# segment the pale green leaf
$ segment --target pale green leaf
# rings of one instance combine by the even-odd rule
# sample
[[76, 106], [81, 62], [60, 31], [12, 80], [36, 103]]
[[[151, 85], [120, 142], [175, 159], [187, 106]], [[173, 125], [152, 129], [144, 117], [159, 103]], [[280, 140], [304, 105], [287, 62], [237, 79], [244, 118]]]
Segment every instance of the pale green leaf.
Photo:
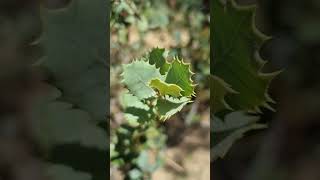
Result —
[[148, 105], [147, 105], [141, 101], [135, 96], [134, 96], [131, 94], [127, 92], [124, 92], [124, 93], [120, 95], [120, 102], [123, 108], [125, 109], [131, 107], [142, 109], [148, 111], [150, 109]]
[[156, 68], [155, 65], [151, 65], [147, 62], [143, 61], [135, 61], [131, 63], [123, 66], [124, 71], [123, 72], [122, 76], [123, 78], [123, 82], [127, 87], [132, 94], [140, 99], [144, 99], [149, 98], [156, 95], [156, 93], [149, 85], [150, 81], [153, 79], [158, 78], [162, 78], [161, 73], [160, 75], [159, 69]]

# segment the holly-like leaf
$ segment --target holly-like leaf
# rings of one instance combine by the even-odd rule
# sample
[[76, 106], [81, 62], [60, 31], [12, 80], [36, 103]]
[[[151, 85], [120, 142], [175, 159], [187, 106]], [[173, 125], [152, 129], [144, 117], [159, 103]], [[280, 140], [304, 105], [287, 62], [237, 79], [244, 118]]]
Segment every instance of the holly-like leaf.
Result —
[[[242, 110], [254, 112], [260, 112], [260, 107], [272, 109], [268, 103], [273, 102], [267, 92], [270, 82], [279, 72], [269, 73], [264, 73], [261, 71], [265, 63], [259, 56], [259, 51], [264, 42], [271, 38], [261, 33], [255, 26], [255, 6], [238, 6], [234, 0], [216, 0], [211, 2], [212, 10], [212, 21], [211, 25], [212, 33], [212, 41], [213, 63], [211, 63], [211, 73], [216, 76], [222, 79], [231, 86], [232, 90], [239, 93], [230, 93], [224, 98], [226, 103], [218, 109], [214, 111], [226, 109]], [[213, 87], [212, 91], [219, 91]], [[227, 85], [225, 89], [231, 89]], [[221, 94], [227, 94], [225, 92]]]
[[211, 152], [211, 160], [215, 160], [218, 158], [223, 158], [231, 148], [233, 144], [244, 136], [244, 134], [250, 131], [262, 129], [268, 127], [264, 124], [257, 123], [260, 117], [247, 115], [243, 112], [234, 112], [227, 115], [223, 121], [217, 117], [213, 116], [211, 120], [212, 127], [211, 131], [212, 135], [212, 140], [211, 147], [212, 145]]
[[[59, 81], [55, 83], [63, 92], [62, 96], [63, 100], [71, 103], [75, 105], [79, 108], [91, 114], [93, 120], [98, 121], [106, 121], [107, 107], [107, 101], [106, 93], [108, 92], [107, 87], [107, 71], [105, 67], [101, 64], [96, 64], [85, 70], [79, 78], [67, 79]], [[105, 96], [106, 98], [101, 98]]]
[[241, 128], [237, 129], [231, 133], [231, 134], [226, 137], [218, 144], [211, 149], [211, 153], [210, 154], [212, 155], [211, 159], [214, 160], [220, 157], [221, 158], [223, 158], [224, 157], [235, 142], [243, 137], [245, 133], [250, 132], [248, 131], [263, 129], [267, 127], [266, 125], [262, 124], [254, 124]]
[[40, 101], [35, 104], [33, 111], [33, 118], [34, 122], [33, 127], [34, 133], [39, 141], [43, 147], [47, 148], [51, 148], [57, 145], [78, 143], [84, 146], [92, 148], [93, 147], [102, 150], [106, 150], [108, 146], [107, 145], [107, 136], [104, 130], [98, 126], [92, 121], [89, 113], [80, 109], [76, 109], [72, 104], [65, 102], [57, 100], [61, 94], [59, 90], [49, 85], [43, 85], [46, 91], [43, 95], [44, 98], [41, 97]]
[[170, 65], [166, 60], [165, 51], [166, 53], [165, 49], [161, 48], [153, 48], [149, 53], [149, 62], [151, 65], [155, 64], [157, 68], [160, 68], [160, 72], [163, 76], [167, 72], [170, 66]]
[[169, 84], [159, 79], [152, 79], [150, 83], [150, 87], [154, 88], [158, 90], [161, 96], [170, 95], [174, 97], [178, 97], [182, 96], [181, 93], [183, 91], [180, 87], [175, 84]]
[[165, 121], [166, 120], [175, 114], [182, 110], [183, 107], [187, 104], [191, 102], [191, 101], [189, 98], [183, 97], [179, 99], [171, 97], [166, 96], [165, 98], [161, 99], [158, 100], [157, 103], [156, 107], [157, 109], [161, 120]]
[[[108, 148], [108, 138], [106, 130], [97, 125], [101, 121], [106, 121], [108, 99], [108, 80], [107, 51], [109, 43], [105, 43], [108, 36], [108, 22], [107, 18], [108, 10], [108, 2], [99, 0], [71, 0], [67, 7], [56, 10], [43, 10], [43, 28], [44, 30], [41, 42], [44, 46], [46, 56], [39, 61], [36, 65], [45, 70], [49, 77], [47, 77], [49, 83], [61, 90], [61, 95], [57, 98], [46, 101], [38, 107], [35, 113], [36, 124], [36, 132], [42, 143], [50, 148], [47, 153], [52, 153], [48, 160], [53, 161], [59, 161], [59, 163], [76, 165], [72, 162], [75, 158], [71, 157], [61, 160], [62, 154], [70, 154], [65, 146], [72, 148], [72, 152], [71, 156], [81, 153], [87, 148], [96, 151], [106, 151]], [[93, 179], [101, 177], [104, 172], [96, 168], [93, 170], [89, 170]], [[96, 153], [97, 157], [89, 158], [94, 161], [103, 159], [100, 153]], [[86, 158], [77, 158], [77, 162], [88, 163]], [[76, 179], [82, 179], [81, 177], [75, 176], [70, 176]], [[58, 156], [53, 155], [56, 151], [60, 151]], [[72, 179], [67, 176], [66, 179]]]
[[222, 120], [217, 117], [213, 116], [211, 120], [212, 124], [212, 132], [217, 133], [221, 133], [234, 130], [251, 124], [258, 122], [259, 118], [260, 120], [259, 116], [255, 116], [249, 115], [245, 113], [240, 111], [236, 111], [228, 114], [225, 116], [224, 120]]
[[[107, 83], [109, 79], [106, 56], [107, 43], [105, 41], [108, 35], [106, 28], [108, 24], [106, 16], [107, 15], [108, 3], [100, 0], [93, 0], [89, 2], [85, 0], [72, 0], [67, 7], [57, 10], [43, 10], [43, 20], [44, 30], [42, 40], [46, 50], [46, 55], [38, 65], [43, 68], [49, 71], [51, 82], [54, 86], [58, 87], [63, 92], [62, 96], [63, 100], [72, 104], [89, 113], [93, 120], [98, 121], [106, 121], [106, 114], [108, 114], [107, 102], [107, 98], [104, 99], [108, 93]], [[101, 27], [99, 28], [91, 28], [93, 27]]]
[[175, 84], [179, 86], [183, 91], [181, 93], [183, 96], [188, 97], [195, 96], [195, 91], [194, 93], [195, 86], [193, 83], [192, 78], [193, 72], [191, 72], [190, 68], [190, 64], [182, 62], [184, 61], [177, 58], [174, 58], [174, 60], [171, 64], [171, 67], [170, 67], [166, 76], [165, 82], [171, 84]]
[[120, 97], [120, 102], [122, 106], [124, 109], [124, 116], [127, 121], [131, 126], [135, 127], [139, 126], [141, 122], [147, 121], [150, 120], [150, 107], [146, 104], [144, 103], [135, 96], [127, 92], [124, 92]]
[[134, 96], [131, 94], [127, 92], [124, 92], [124, 93], [120, 95], [120, 102], [123, 108], [125, 109], [131, 107], [132, 107], [145, 110], [148, 111], [150, 109], [149, 106], [142, 102], [135, 96]]
[[123, 83], [127, 86], [129, 90], [132, 94], [140, 99], [144, 99], [149, 98], [156, 95], [156, 93], [149, 85], [149, 84], [152, 79], [159, 78], [161, 79], [162, 77], [159, 71], [159, 69], [157, 69], [155, 65], [150, 65], [148, 62], [139, 60], [141, 61], [135, 61], [129, 64], [123, 66], [124, 71], [123, 71], [122, 75], [123, 79]]
[[223, 80], [216, 76], [212, 76], [212, 74], [209, 79], [210, 83], [211, 94], [210, 95], [210, 105], [212, 109], [211, 109], [213, 113], [217, 112], [224, 109], [232, 110], [232, 109], [227, 103], [225, 100], [225, 96], [230, 93], [237, 93], [226, 83]]
[[108, 36], [106, 28], [108, 24], [107, 18], [106, 18], [108, 6], [108, 2], [99, 0], [93, 0], [89, 1], [85, 0], [72, 0], [68, 6], [62, 9], [56, 10], [47, 10], [43, 11], [44, 15], [44, 21], [43, 21], [45, 30], [42, 39], [47, 50], [46, 57], [42, 64], [52, 72], [57, 80], [74, 79], [81, 77], [82, 73], [91, 65], [97, 62], [102, 62], [106, 64], [105, 58], [106, 58], [106, 47], [108, 43], [105, 42]]
[[48, 143], [47, 146], [51, 147], [55, 145], [78, 143], [84, 146], [91, 147], [95, 147], [103, 150], [107, 150], [107, 136], [104, 130], [90, 121], [90, 115], [86, 112], [78, 109], [74, 109], [71, 104], [56, 101], [42, 106], [39, 110], [36, 117], [39, 121], [37, 122], [35, 127], [35, 131], [41, 142], [42, 143]]

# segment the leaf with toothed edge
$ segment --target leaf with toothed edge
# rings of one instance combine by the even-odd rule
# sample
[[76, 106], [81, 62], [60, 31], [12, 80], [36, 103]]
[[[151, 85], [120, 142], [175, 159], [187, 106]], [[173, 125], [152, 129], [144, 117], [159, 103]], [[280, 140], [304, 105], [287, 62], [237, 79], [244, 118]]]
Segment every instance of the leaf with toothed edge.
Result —
[[195, 96], [195, 90], [194, 92], [195, 86], [192, 80], [192, 75], [195, 74], [191, 71], [189, 63], [184, 63], [183, 60], [180, 60], [176, 57], [175, 57], [173, 62], [172, 62], [170, 67], [166, 76], [165, 82], [171, 84], [175, 84], [179, 86], [183, 90], [181, 93], [183, 96], [188, 97]]
[[160, 116], [160, 119], [164, 121], [168, 119], [175, 114], [182, 110], [183, 107], [187, 104], [191, 102], [192, 102], [189, 98], [183, 97], [179, 99], [166, 96], [166, 97], [163, 98], [158, 100], [157, 103], [156, 107], [158, 112]]
[[170, 63], [167, 62], [165, 58], [165, 53], [166, 53], [165, 49], [161, 48], [154, 48], [148, 53], [149, 55], [149, 62], [151, 65], [155, 64], [157, 68], [160, 68], [160, 72], [161, 74], [165, 74], [168, 70], [170, 66]]
[[157, 69], [155, 65], [150, 65], [148, 62], [139, 60], [141, 61], [135, 61], [129, 64], [123, 66], [124, 71], [123, 71], [122, 75], [123, 79], [123, 83], [127, 86], [130, 92], [131, 93], [135, 96], [141, 100], [142, 99], [146, 99], [156, 95], [156, 93], [149, 85], [150, 81], [153, 79], [158, 78], [163, 79], [163, 76], [160, 74], [159, 69]]
[[232, 93], [237, 93], [237, 92], [233, 90], [230, 86], [217, 76], [212, 76], [212, 74], [209, 78], [210, 84], [210, 89], [212, 89], [210, 105], [212, 109], [211, 109], [213, 113], [217, 112], [224, 109], [231, 110], [233, 109], [226, 103], [225, 98], [226, 95]]
[[[238, 93], [219, 92], [223, 94], [218, 101], [222, 102], [223, 106], [218, 109], [220, 111], [225, 109], [242, 110], [257, 113], [261, 112], [260, 108], [263, 107], [273, 110], [269, 104], [274, 102], [267, 93], [270, 82], [280, 72], [267, 73], [263, 73], [262, 70], [266, 61], [262, 60], [259, 54], [259, 51], [264, 42], [271, 38], [261, 33], [255, 26], [255, 6], [238, 6], [234, 0], [214, 0], [211, 4], [213, 10], [211, 27], [213, 35], [211, 37], [213, 53], [213, 62], [211, 65], [211, 73], [215, 76], [220, 78], [230, 86], [224, 87], [226, 91], [233, 91]], [[217, 91], [214, 86], [211, 90], [213, 92]], [[214, 93], [211, 93], [211, 98]]]
[[[113, 164], [129, 165], [139, 167], [144, 172], [152, 172], [158, 167], [151, 164], [145, 163], [147, 156], [140, 156], [145, 154], [141, 151], [141, 147], [146, 148], [153, 152], [152, 156], [160, 157], [166, 137], [162, 132], [164, 132], [160, 125], [165, 121], [182, 110], [184, 106], [191, 102], [191, 97], [195, 95], [193, 82], [191, 78], [193, 74], [190, 69], [190, 65], [175, 57], [171, 63], [166, 60], [165, 49], [154, 48], [144, 56], [128, 64], [123, 66], [122, 81], [129, 91], [121, 95], [121, 104], [123, 108], [123, 114], [126, 121], [118, 129], [115, 137], [112, 141], [114, 151], [118, 152], [116, 156], [113, 155]], [[134, 169], [130, 169], [129, 173], [125, 172], [124, 174], [128, 174], [132, 173]], [[124, 157], [128, 157], [128, 152], [130, 156], [129, 159]], [[156, 159], [157, 162], [162, 159]], [[132, 146], [136, 150], [132, 150]]]

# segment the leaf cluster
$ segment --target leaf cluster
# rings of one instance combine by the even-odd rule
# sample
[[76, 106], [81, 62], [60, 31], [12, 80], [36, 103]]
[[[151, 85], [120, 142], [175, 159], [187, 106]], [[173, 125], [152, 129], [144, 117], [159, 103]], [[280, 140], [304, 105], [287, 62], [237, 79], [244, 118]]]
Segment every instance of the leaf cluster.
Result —
[[266, 41], [271, 38], [261, 33], [256, 27], [255, 22], [256, 6], [240, 6], [233, 0], [216, 0], [211, 2], [212, 16], [211, 31], [212, 29], [211, 42], [212, 56], [210, 84], [211, 92], [211, 108], [212, 116], [211, 125], [213, 128], [211, 132], [212, 144], [212, 160], [224, 156], [233, 143], [247, 132], [251, 130], [260, 129], [266, 126], [262, 124], [257, 124], [260, 117], [256, 116], [262, 112], [262, 108], [272, 110], [270, 103], [274, 103], [268, 93], [269, 85], [271, 81], [279, 72], [267, 73], [261, 72], [266, 62], [261, 58], [259, 54], [260, 49]]
[[[193, 74], [190, 69], [190, 65], [181, 60], [176, 57], [169, 63], [166, 49], [155, 48], [141, 58], [135, 60], [129, 64], [123, 65], [122, 81], [128, 90], [122, 94], [120, 99], [124, 112], [126, 123], [123, 124], [116, 130], [111, 142], [111, 152], [110, 154], [113, 164], [119, 167], [124, 173], [127, 179], [142, 179], [148, 176], [162, 164], [162, 152], [165, 146], [166, 137], [161, 126], [163, 121], [167, 120], [175, 114], [182, 110], [185, 105], [191, 102], [195, 94], [194, 90], [195, 86], [191, 78]], [[150, 163], [150, 159], [153, 159], [153, 163]]]

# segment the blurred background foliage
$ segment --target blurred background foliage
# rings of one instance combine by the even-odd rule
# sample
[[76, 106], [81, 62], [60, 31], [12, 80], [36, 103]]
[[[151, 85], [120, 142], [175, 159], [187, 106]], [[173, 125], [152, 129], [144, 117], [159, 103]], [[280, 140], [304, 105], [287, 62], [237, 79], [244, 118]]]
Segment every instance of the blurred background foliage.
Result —
[[267, 130], [248, 133], [246, 137], [235, 144], [225, 158], [215, 161], [212, 167], [212, 178], [218, 180], [316, 180], [320, 179], [319, 166], [320, 168], [320, 147], [319, 143], [320, 135], [320, 111], [319, 113], [320, 101], [320, 74], [319, 70], [320, 64], [320, 23], [319, 19], [320, 5], [318, 0], [284, 0], [280, 1], [274, 0], [236, 0], [240, 4], [258, 4], [257, 14], [257, 23], [260, 30], [266, 34], [274, 38], [267, 42], [261, 51], [262, 57], [268, 61], [265, 70], [285, 69], [273, 82], [270, 89], [271, 96], [275, 99], [278, 104], [273, 107], [277, 110], [276, 113], [265, 110], [261, 121], [268, 122], [269, 126]]
[[[88, 1], [84, 0], [71, 1], [67, 0], [47, 0], [43, 1], [33, 0], [24, 1], [16, 0], [5, 0], [0, 2], [0, 82], [1, 86], [0, 91], [0, 179], [31, 179], [35, 180], [42, 179], [60, 180], [67, 179], [105, 179], [107, 175], [105, 165], [107, 158], [106, 153], [108, 149], [105, 116], [107, 108], [106, 90], [108, 82], [107, 76], [108, 72], [106, 55], [108, 31], [107, 16], [108, 11], [107, 2], [103, 0]], [[82, 103], [94, 111], [84, 111], [85, 108], [70, 102], [67, 93], [81, 90], [80, 95], [73, 96], [74, 100], [79, 100], [84, 94], [88, 97]], [[101, 123], [91, 121], [94, 114], [98, 112], [99, 106]], [[65, 82], [70, 88], [65, 88], [59, 85], [58, 79]], [[87, 26], [80, 31], [74, 31], [84, 24]], [[71, 72], [69, 77], [77, 79], [69, 79], [66, 75]], [[91, 22], [96, 28], [91, 29]], [[100, 138], [96, 137], [98, 130]], [[102, 61], [96, 63], [97, 59]], [[61, 72], [60, 76], [56, 73]]]
[[[195, 102], [186, 107], [182, 112], [165, 122], [165, 134], [167, 141], [166, 148], [164, 152], [163, 167], [154, 173], [152, 179], [208, 179], [210, 171], [209, 140], [210, 133], [209, 112], [209, 85], [206, 77], [210, 74], [209, 55], [210, 51], [209, 40], [209, 1], [189, 0], [168, 0], [164, 1], [152, 0], [113, 0], [110, 25], [110, 54], [110, 58], [111, 108], [111, 120], [110, 124], [111, 134], [111, 139], [114, 135], [114, 131], [118, 126], [124, 122], [123, 111], [119, 97], [124, 90], [120, 83], [121, 79], [122, 65], [130, 62], [135, 58], [139, 58], [154, 47], [165, 48], [169, 51], [169, 55], [182, 57], [185, 61], [191, 63], [192, 69], [195, 74], [193, 78], [197, 85]], [[111, 166], [111, 178], [116, 179], [121, 179], [121, 175], [115, 166]], [[141, 157], [147, 157], [142, 153]]]

